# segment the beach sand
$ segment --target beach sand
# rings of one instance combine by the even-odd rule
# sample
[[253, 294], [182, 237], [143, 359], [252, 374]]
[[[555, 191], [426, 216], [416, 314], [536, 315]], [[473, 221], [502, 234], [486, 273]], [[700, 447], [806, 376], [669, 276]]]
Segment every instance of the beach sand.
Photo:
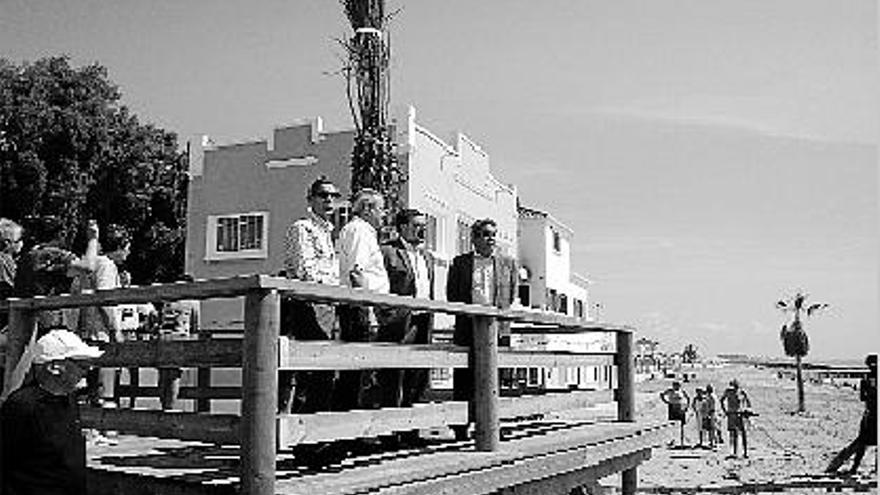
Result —
[[[652, 458], [639, 467], [639, 489], [646, 493], [700, 493], [701, 486], [707, 493], [729, 487], [771, 483], [790, 484], [803, 480], [811, 480], [820, 485], [830, 479], [821, 475], [833, 455], [856, 437], [863, 408], [856, 390], [850, 387], [809, 383], [805, 384], [806, 413], [796, 415], [797, 397], [794, 379], [777, 378], [776, 371], [741, 365], [718, 368], [695, 368], [696, 378], [682, 385], [692, 398], [695, 388], [711, 383], [719, 396], [732, 378], [736, 378], [750, 397], [756, 417], [751, 418], [748, 428], [749, 458], [727, 459], [731, 451], [725, 423], [724, 442], [716, 450], [665, 448], [655, 449]], [[657, 395], [669, 386], [672, 380], [660, 378], [639, 383], [637, 387], [638, 415], [640, 420], [666, 419], [666, 408]], [[869, 448], [857, 476], [848, 481], [865, 486], [868, 481], [877, 479], [876, 448]], [[685, 429], [685, 445], [695, 445], [698, 439], [694, 415], [690, 414]], [[619, 486], [619, 478], [610, 477], [601, 481], [604, 486]]]

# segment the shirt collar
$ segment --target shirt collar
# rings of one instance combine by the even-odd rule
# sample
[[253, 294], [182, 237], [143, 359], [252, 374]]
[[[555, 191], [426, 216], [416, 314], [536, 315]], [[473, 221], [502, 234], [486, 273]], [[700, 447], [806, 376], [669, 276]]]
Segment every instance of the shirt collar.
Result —
[[333, 223], [328, 220], [322, 218], [315, 214], [311, 207], [307, 207], [307, 215], [310, 220], [318, 225], [324, 229], [332, 231], [333, 229]]

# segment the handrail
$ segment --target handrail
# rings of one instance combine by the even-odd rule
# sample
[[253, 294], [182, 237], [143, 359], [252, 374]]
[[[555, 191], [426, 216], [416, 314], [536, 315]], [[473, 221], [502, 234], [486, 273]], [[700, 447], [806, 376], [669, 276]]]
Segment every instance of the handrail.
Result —
[[7, 303], [10, 309], [41, 310], [69, 308], [97, 305], [108, 305], [170, 301], [184, 299], [203, 299], [241, 296], [252, 290], [274, 290], [287, 293], [305, 301], [403, 308], [458, 315], [492, 317], [501, 320], [550, 325], [576, 330], [633, 332], [632, 327], [581, 320], [563, 315], [542, 313], [525, 310], [501, 309], [489, 306], [422, 299], [390, 294], [380, 294], [360, 289], [312, 283], [264, 275], [248, 275], [236, 277], [180, 282], [95, 291], [76, 295], [40, 296], [26, 299], [10, 298]]
[[[284, 354], [303, 349], [292, 346], [282, 350], [279, 336], [281, 292], [305, 301], [397, 308], [471, 316], [474, 322], [474, 343], [466, 363], [474, 372], [473, 417], [468, 418], [476, 424], [476, 448], [481, 451], [497, 450], [500, 442], [498, 373], [499, 359], [497, 320], [559, 326], [555, 334], [594, 330], [616, 333], [613, 362], [618, 368], [618, 388], [615, 395], [618, 405], [618, 420], [633, 421], [634, 381], [632, 357], [632, 327], [585, 321], [561, 315], [477, 305], [428, 300], [311, 283], [264, 275], [249, 275], [237, 277], [95, 291], [90, 293], [8, 300], [0, 305], [9, 309], [10, 329], [5, 371], [8, 379], [11, 365], [16, 364], [34, 331], [36, 313], [43, 310], [191, 299], [226, 298], [244, 296], [244, 328], [241, 349], [242, 384], [242, 402], [239, 429], [241, 440], [241, 492], [262, 495], [274, 494], [277, 427], [276, 419], [278, 371]], [[197, 342], [212, 349], [204, 358], [223, 360], [230, 351], [228, 343], [212, 344], [207, 340]], [[624, 472], [624, 493], [634, 493], [635, 467]], [[382, 356], [382, 348], [368, 351], [371, 359]], [[156, 356], [169, 350], [156, 347]]]

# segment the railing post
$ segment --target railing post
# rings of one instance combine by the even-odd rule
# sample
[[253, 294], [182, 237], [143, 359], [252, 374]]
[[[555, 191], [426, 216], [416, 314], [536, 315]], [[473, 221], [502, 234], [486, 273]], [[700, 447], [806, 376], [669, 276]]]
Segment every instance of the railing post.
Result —
[[[197, 370], [196, 382], [197, 396], [195, 404], [195, 412], [206, 413], [211, 413], [211, 398], [207, 395], [211, 385], [211, 367], [199, 367]], [[211, 339], [209, 332], [198, 329], [198, 340], [203, 341], [207, 341]]]
[[474, 317], [473, 350], [474, 362], [469, 364], [473, 366], [474, 385], [473, 408], [474, 413], [476, 450], [481, 451], [493, 451], [498, 449], [500, 442], [500, 428], [498, 412], [499, 385], [498, 366], [498, 325], [493, 317]]
[[[619, 330], [616, 334], [616, 346], [615, 363], [617, 367], [617, 392], [616, 396], [618, 415], [618, 421], [629, 422], [635, 421], [635, 374], [633, 356], [633, 337], [631, 332]], [[635, 495], [637, 487], [637, 468], [633, 467], [622, 472], [622, 495]]]
[[242, 379], [241, 464], [241, 492], [250, 495], [275, 495], [276, 431], [278, 342], [279, 332], [279, 294], [275, 291], [258, 289], [249, 291], [245, 298], [245, 324]]
[[8, 330], [8, 337], [3, 380], [3, 396], [6, 396], [11, 386], [16, 385], [13, 382], [15, 368], [22, 356], [25, 349], [34, 336], [36, 320], [34, 311], [30, 310], [10, 307], [9, 311]]

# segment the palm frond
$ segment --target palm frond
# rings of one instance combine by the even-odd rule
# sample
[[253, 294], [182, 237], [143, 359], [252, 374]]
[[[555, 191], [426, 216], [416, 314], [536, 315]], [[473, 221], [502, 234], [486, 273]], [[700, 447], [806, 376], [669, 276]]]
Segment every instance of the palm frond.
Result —
[[826, 303], [814, 303], [807, 308], [806, 312], [808, 316], [810, 316], [815, 312], [826, 308], [830, 306]]
[[780, 300], [776, 302], [776, 307], [781, 310], [785, 310], [788, 309], [788, 305], [785, 300]]

